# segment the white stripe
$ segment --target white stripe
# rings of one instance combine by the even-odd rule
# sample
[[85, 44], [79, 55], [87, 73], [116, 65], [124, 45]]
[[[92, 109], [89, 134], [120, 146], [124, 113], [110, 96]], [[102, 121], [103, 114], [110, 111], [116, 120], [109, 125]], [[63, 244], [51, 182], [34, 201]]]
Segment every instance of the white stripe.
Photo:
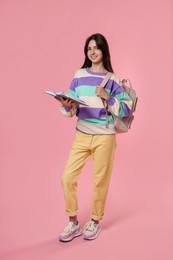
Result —
[[77, 129], [78, 129], [82, 132], [89, 134], [115, 134], [115, 129], [114, 125], [109, 124], [109, 128], [106, 128], [106, 125], [100, 126], [92, 124], [87, 123], [82, 120], [79, 119], [77, 122]]
[[[74, 78], [87, 77], [93, 77], [91, 76], [96, 77], [98, 77], [103, 79], [105, 76], [106, 75], [98, 75], [90, 74], [89, 71], [88, 73], [86, 69], [78, 69], [75, 73]], [[120, 80], [117, 76], [116, 74], [113, 74], [110, 79], [115, 81], [115, 82], [121, 86], [122, 86], [122, 84]]]
[[[103, 105], [102, 99], [100, 97], [94, 96], [80, 96], [80, 99], [84, 101], [89, 107], [94, 108], [101, 108], [105, 107]], [[85, 107], [87, 106], [80, 105], [80, 107]]]
[[115, 115], [118, 116], [119, 111], [120, 107], [120, 103], [117, 98], [113, 98], [115, 99], [115, 102], [113, 106], [108, 106], [108, 110]]
[[91, 76], [96, 77], [103, 78], [106, 76], [104, 75], [95, 75], [88, 73], [86, 69], [78, 69], [75, 74], [74, 77], [74, 78], [87, 77], [93, 77]]

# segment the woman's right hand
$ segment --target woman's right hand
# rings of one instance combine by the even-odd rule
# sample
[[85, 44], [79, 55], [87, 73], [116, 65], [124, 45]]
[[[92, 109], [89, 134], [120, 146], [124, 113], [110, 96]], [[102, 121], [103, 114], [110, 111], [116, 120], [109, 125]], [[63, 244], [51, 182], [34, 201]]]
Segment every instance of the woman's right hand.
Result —
[[67, 108], [71, 108], [74, 107], [72, 108], [76, 107], [76, 103], [73, 101], [69, 99], [64, 99], [61, 97], [54, 97], [65, 107]]

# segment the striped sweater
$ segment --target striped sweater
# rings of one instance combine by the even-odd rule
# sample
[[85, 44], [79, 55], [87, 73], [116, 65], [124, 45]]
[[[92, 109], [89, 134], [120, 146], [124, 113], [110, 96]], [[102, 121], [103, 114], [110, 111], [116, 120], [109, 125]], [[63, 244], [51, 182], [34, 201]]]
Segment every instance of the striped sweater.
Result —
[[100, 73], [92, 72], [88, 67], [83, 69], [78, 69], [75, 74], [70, 86], [68, 93], [73, 96], [81, 99], [86, 102], [88, 106], [78, 105], [76, 109], [70, 110], [61, 105], [60, 111], [66, 116], [71, 117], [75, 115], [78, 117], [76, 129], [82, 132], [90, 134], [115, 134], [114, 119], [111, 113], [112, 113], [121, 118], [128, 116], [131, 112], [132, 101], [128, 95], [123, 89], [120, 81], [114, 73], [106, 85], [105, 90], [111, 95], [108, 101], [107, 99], [108, 106], [108, 110], [109, 128], [106, 128], [106, 111], [103, 104], [102, 99], [96, 95], [96, 86], [100, 86], [102, 81], [106, 74], [107, 73]]

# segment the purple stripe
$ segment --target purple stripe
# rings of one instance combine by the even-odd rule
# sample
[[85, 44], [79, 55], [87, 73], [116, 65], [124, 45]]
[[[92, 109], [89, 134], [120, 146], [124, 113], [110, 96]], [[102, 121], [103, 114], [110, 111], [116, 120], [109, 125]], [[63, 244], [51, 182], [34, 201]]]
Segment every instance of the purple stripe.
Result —
[[109, 106], [113, 106], [115, 102], [115, 101], [114, 97], [110, 96], [110, 97], [107, 101], [107, 102]]
[[70, 88], [71, 90], [75, 91], [75, 89], [78, 85], [78, 79], [76, 78], [74, 78], [71, 83]]
[[129, 108], [124, 102], [123, 104], [123, 108], [126, 116], [130, 116], [132, 112], [130, 108], [129, 110]]
[[124, 92], [124, 89], [119, 85], [118, 85], [115, 81], [111, 90], [111, 95], [114, 96], [115, 96], [120, 93]]
[[65, 111], [68, 112], [69, 112], [72, 107], [73, 106], [69, 107], [66, 107], [64, 106]]
[[[102, 84], [103, 78], [96, 77], [90, 76], [92, 77], [85, 77], [77, 78], [73, 79], [72, 84], [71, 82], [70, 90], [71, 88], [74, 92], [76, 87], [85, 86], [98, 86]], [[115, 96], [116, 95], [124, 91], [122, 87], [117, 83], [113, 80], [109, 80], [105, 87], [105, 89], [110, 90], [111, 95]]]
[[96, 108], [89, 108], [83, 107], [79, 109], [77, 115], [80, 119], [96, 118], [98, 118], [105, 117], [106, 113], [106, 112], [105, 108], [100, 108], [102, 109]]
[[84, 86], [82, 85], [93, 86], [99, 86], [103, 80], [103, 78], [102, 78], [91, 76], [87, 77], [84, 77], [78, 78], [78, 86]]

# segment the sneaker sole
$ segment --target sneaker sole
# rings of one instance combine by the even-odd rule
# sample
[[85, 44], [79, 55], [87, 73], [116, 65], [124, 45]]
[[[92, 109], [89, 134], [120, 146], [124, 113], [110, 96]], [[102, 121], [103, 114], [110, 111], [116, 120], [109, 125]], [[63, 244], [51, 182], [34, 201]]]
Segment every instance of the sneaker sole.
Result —
[[97, 238], [101, 231], [101, 228], [99, 228], [98, 232], [94, 235], [96, 236], [90, 237], [84, 236], [83, 239], [86, 240], [93, 240]]
[[82, 235], [83, 231], [81, 229], [78, 233], [74, 234], [72, 234], [72, 236], [68, 238], [64, 239], [63, 238], [59, 238], [59, 241], [62, 242], [69, 242], [73, 240], [73, 239]]

